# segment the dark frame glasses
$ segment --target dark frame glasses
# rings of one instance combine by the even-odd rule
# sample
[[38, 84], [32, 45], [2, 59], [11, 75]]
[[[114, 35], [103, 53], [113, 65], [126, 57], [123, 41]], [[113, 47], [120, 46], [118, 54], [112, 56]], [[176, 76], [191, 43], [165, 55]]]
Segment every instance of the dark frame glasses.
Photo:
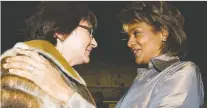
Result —
[[94, 30], [92, 28], [82, 25], [77, 25], [80, 27], [85, 29], [89, 31], [90, 36], [93, 38], [93, 34]]

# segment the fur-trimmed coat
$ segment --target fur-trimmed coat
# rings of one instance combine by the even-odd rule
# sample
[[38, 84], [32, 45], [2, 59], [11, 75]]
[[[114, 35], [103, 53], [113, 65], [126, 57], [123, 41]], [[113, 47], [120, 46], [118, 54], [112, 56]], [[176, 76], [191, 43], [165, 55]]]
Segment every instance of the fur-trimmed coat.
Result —
[[[17, 55], [15, 51], [17, 48], [34, 50], [44, 57], [57, 69], [58, 69], [66, 83], [75, 90], [77, 94], [81, 96], [78, 97], [84, 98], [81, 100], [80, 98], [80, 102], [85, 101], [95, 107], [95, 103], [90, 93], [87, 88], [86, 84], [82, 77], [70, 66], [64, 58], [54, 46], [50, 43], [46, 41], [42, 40], [31, 40], [33, 41], [22, 42], [16, 43], [14, 47], [4, 52], [1, 56], [1, 67], [4, 67], [2, 66], [5, 62], [6, 58]], [[1, 88], [2, 86], [1, 93], [1, 97], [4, 96], [2, 97], [9, 96], [5, 93], [9, 94], [10, 93], [11, 95], [12, 91], [8, 92], [10, 90], [17, 90], [22, 93], [26, 93], [28, 96], [32, 96], [31, 95], [40, 100], [45, 101], [41, 99], [39, 95], [45, 94], [38, 86], [31, 81], [28, 80], [14, 75], [9, 74], [8, 70], [1, 68], [1, 84], [2, 82]], [[27, 85], [30, 89], [31, 90], [27, 90], [19, 89], [18, 85]], [[58, 107], [59, 106], [59, 102], [57, 100], [53, 99], [49, 100], [51, 104], [51, 105], [55, 103]], [[18, 81], [14, 81], [15, 79], [19, 79]], [[51, 106], [47, 106], [48, 108], [52, 108]], [[17, 83], [22, 82], [21, 84]], [[16, 83], [12, 83], [12, 81], [14, 82]], [[38, 90], [36, 89], [34, 88], [38, 88]], [[28, 89], [27, 86], [26, 89]], [[51, 98], [50, 95], [49, 98]], [[5, 99], [7, 98], [2, 98]]]

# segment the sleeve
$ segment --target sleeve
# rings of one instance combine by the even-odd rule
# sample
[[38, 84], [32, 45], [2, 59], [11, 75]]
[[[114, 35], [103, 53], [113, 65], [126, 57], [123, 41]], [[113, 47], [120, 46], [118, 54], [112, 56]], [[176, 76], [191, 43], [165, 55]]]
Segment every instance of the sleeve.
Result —
[[203, 85], [200, 73], [198, 67], [194, 64], [192, 63], [184, 65], [181, 69], [180, 69], [173, 74], [165, 80], [158, 90], [157, 94], [155, 94], [155, 97], [151, 100], [150, 107], [148, 108], [155, 108], [159, 107], [164, 108], [200, 108], [203, 103], [204, 96], [203, 95]]
[[65, 108], [96, 108], [96, 107], [83, 98], [81, 95], [76, 92], [72, 95], [72, 96], [68, 101], [64, 107]]

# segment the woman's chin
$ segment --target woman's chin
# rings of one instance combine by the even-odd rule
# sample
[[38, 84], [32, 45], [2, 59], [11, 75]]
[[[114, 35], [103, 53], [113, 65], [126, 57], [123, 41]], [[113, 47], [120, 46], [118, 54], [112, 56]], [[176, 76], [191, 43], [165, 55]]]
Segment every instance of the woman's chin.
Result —
[[88, 64], [90, 61], [90, 59], [85, 57], [84, 59], [80, 60], [80, 59], [77, 61], [70, 64], [72, 66], [74, 66], [84, 64]]
[[90, 58], [89, 57], [85, 57], [84, 60], [84, 64], [88, 64], [90, 62]]
[[135, 60], [136, 64], [140, 64], [138, 65], [142, 64], [142, 60], [140, 58], [136, 57]]
[[140, 62], [138, 61], [134, 61], [137, 62], [135, 63], [139, 65], [143, 63]]

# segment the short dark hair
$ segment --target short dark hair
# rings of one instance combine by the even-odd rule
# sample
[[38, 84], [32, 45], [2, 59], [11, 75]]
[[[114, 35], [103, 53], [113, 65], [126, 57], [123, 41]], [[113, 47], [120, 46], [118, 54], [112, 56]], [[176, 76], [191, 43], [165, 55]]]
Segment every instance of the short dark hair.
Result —
[[92, 12], [88, 10], [88, 6], [86, 2], [58, 1], [51, 1], [47, 2], [41, 2], [37, 7], [37, 9], [35, 13], [28, 19], [26, 20], [25, 41], [38, 39], [45, 40], [46, 40], [50, 42], [54, 45], [56, 43], [56, 39], [53, 36], [55, 32], [61, 33], [64, 34], [70, 34], [79, 24], [81, 20], [87, 21], [93, 28], [96, 28], [97, 24], [97, 20], [96, 17], [93, 12]]
[[146, 1], [144, 2], [133, 2], [127, 5], [127, 8], [123, 9], [118, 15], [118, 17], [123, 25], [126, 24], [132, 23], [133, 21], [144, 22], [152, 26], [155, 31], [156, 32], [160, 31], [163, 29], [167, 30], [168, 32], [168, 37], [166, 41], [161, 48], [161, 53], [169, 53], [169, 54], [174, 56], [178, 56], [181, 58], [185, 58], [185, 57], [187, 53], [187, 37], [183, 27], [184, 25], [184, 18], [178, 9], [175, 7], [166, 2], [160, 1], [148, 2], [150, 1]]

